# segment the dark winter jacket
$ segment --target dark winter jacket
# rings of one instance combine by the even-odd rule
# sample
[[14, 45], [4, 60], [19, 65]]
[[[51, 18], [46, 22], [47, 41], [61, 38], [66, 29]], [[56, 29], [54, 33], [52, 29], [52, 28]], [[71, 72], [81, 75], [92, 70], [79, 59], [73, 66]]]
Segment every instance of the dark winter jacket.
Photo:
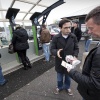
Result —
[[83, 67], [82, 74], [79, 72], [74, 70], [74, 69], [69, 72], [70, 77], [75, 80], [78, 84], [78, 90], [82, 97], [86, 100], [100, 100], [100, 46], [98, 47], [97, 47], [90, 51], [90, 52], [86, 58], [85, 62]]
[[[79, 50], [78, 45], [78, 43], [75, 35], [70, 33], [68, 37], [67, 38], [66, 40], [64, 37], [63, 38], [61, 33], [56, 35], [53, 37], [53, 39], [51, 45], [51, 52], [55, 57], [55, 70], [58, 72], [62, 73], [66, 73], [66, 69], [63, 67], [61, 65], [62, 60], [65, 60], [65, 56], [68, 55], [72, 55], [78, 57]], [[63, 49], [63, 50], [60, 55], [62, 56], [62, 59], [58, 58], [57, 53], [57, 52], [59, 49]]]
[[15, 51], [25, 50], [29, 48], [29, 45], [27, 39], [28, 41], [28, 36], [27, 32], [24, 28], [20, 28], [20, 29], [15, 30], [13, 34], [12, 41], [12, 43], [14, 47]]
[[73, 32], [76, 36], [79, 43], [80, 40], [82, 35], [82, 31], [78, 28], [77, 28], [73, 30]]

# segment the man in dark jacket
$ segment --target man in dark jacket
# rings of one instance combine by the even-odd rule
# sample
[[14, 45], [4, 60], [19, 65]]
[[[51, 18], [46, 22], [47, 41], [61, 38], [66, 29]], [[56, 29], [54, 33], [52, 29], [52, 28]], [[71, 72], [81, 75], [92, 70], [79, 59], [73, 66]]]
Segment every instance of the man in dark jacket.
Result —
[[72, 34], [73, 32], [76, 36], [79, 43], [80, 40], [82, 35], [82, 31], [79, 29], [78, 25], [78, 21], [76, 20], [71, 21], [73, 22]]
[[13, 47], [14, 45], [14, 49], [18, 54], [18, 55], [21, 59], [23, 66], [24, 64], [24, 69], [27, 70], [27, 69], [32, 67], [28, 58], [26, 55], [26, 52], [29, 47], [28, 40], [27, 42], [28, 38], [28, 35], [26, 30], [19, 25], [16, 25], [16, 29], [13, 34], [12, 41]]
[[[96, 47], [90, 51], [88, 55], [85, 60], [83, 67], [82, 74], [79, 72], [73, 69], [74, 67], [72, 68], [68, 68], [67, 66], [67, 70], [71, 78], [77, 82], [78, 84], [78, 90], [81, 95], [84, 99], [85, 100], [100, 100], [100, 43], [98, 43], [97, 47]], [[85, 20], [86, 24], [86, 25], [88, 29], [88, 33], [96, 37], [99, 37], [100, 39], [100, 6], [99, 6], [95, 8], [89, 12], [89, 15], [88, 13]]]
[[[73, 34], [71, 34], [71, 24], [70, 20], [64, 19], [59, 22], [60, 31], [61, 29], [60, 33], [54, 36], [51, 44], [51, 52], [55, 57], [55, 69], [57, 73], [57, 88], [55, 92], [55, 94], [57, 94], [62, 90], [64, 89], [67, 90], [67, 91], [69, 95], [73, 95], [73, 93], [71, 91], [70, 87], [71, 81], [69, 76], [65, 68], [62, 66], [61, 65], [62, 60], [65, 60], [65, 56], [68, 55], [73, 55], [75, 58], [78, 57], [79, 50], [78, 46], [78, 42], [76, 36]], [[63, 76], [65, 76], [64, 84], [63, 82]]]

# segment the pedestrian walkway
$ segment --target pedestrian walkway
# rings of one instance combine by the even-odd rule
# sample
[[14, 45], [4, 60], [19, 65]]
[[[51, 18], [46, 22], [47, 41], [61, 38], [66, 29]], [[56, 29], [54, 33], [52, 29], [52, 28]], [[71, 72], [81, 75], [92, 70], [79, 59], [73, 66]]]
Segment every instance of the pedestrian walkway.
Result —
[[43, 62], [43, 59], [40, 60], [35, 62], [32, 64], [32, 68], [27, 70], [23, 70], [23, 68], [18, 69], [18, 70], [11, 73], [5, 76], [6, 79], [8, 79], [8, 83], [6, 85], [2, 86], [0, 86], [0, 100], [4, 100], [2, 99], [8, 96], [19, 89], [27, 84], [36, 78], [41, 75], [46, 71], [53, 67], [54, 65], [54, 59], [55, 58], [51, 57], [51, 61], [49, 62]]
[[[26, 71], [22, 69], [22, 68], [5, 76], [9, 81], [5, 86], [1, 87], [0, 88], [0, 100], [82, 100], [82, 99], [80, 95], [77, 90], [77, 83], [72, 80], [71, 88], [73, 92], [74, 95], [73, 96], [69, 96], [66, 91], [63, 91], [59, 94], [58, 95], [54, 94], [54, 92], [56, 88], [56, 73], [54, 67], [54, 59], [55, 58], [51, 57], [51, 61], [49, 62], [43, 62], [43, 59], [42, 59], [38, 61], [33, 63], [33, 68]], [[84, 51], [84, 41], [81, 41], [79, 44], [80, 51], [79, 54], [79, 60], [82, 60], [82, 55]], [[80, 65], [75, 68], [79, 71], [81, 71], [80, 69]], [[94, 47], [94, 43], [91, 47], [92, 48]]]
[[81, 98], [76, 89], [77, 84], [73, 81], [72, 82], [72, 86], [71, 86], [74, 93], [74, 96], [69, 96], [66, 91], [62, 91], [59, 95], [55, 95], [54, 92], [54, 91], [56, 87], [56, 73], [54, 69], [54, 67], [52, 68], [51, 69], [47, 71], [43, 74], [26, 85], [17, 91], [12, 94], [3, 100], [81, 100]]

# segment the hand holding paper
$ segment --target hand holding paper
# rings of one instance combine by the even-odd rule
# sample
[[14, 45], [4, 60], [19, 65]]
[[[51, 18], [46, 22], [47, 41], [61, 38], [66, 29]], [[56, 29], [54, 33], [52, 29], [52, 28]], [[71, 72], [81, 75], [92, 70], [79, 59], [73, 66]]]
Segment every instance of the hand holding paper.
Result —
[[67, 68], [68, 73], [72, 68], [73, 70], [74, 66], [72, 66], [72, 65], [67, 63], [64, 61], [62, 61], [61, 65], [66, 68]]
[[78, 65], [80, 62], [80, 61], [71, 55], [67, 55], [65, 59], [66, 61], [67, 62], [74, 66]]
[[[67, 55], [65, 59], [66, 59], [66, 63], [65, 61], [62, 61], [61, 65], [66, 68], [67, 68], [68, 73], [70, 70], [75, 68], [77, 64], [78, 65], [80, 62], [80, 61], [76, 59], [74, 59], [74, 57], [70, 55]], [[69, 63], [70, 63], [70, 64], [69, 65]]]

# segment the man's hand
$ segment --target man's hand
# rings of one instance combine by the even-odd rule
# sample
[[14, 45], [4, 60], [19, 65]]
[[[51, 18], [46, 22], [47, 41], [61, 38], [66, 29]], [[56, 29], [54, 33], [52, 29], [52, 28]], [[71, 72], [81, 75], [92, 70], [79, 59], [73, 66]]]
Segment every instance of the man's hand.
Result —
[[60, 57], [60, 52], [64, 49], [59, 49], [57, 52], [57, 56], [62, 59], [61, 55]]
[[73, 66], [77, 66], [80, 62], [74, 55], [74, 57], [71, 55], [66, 55], [65, 59], [67, 63], [69, 63]]
[[66, 61], [62, 61], [61, 65], [66, 68], [67, 68], [67, 71], [70, 72], [70, 70], [75, 68], [77, 66], [74, 66], [65, 62]]
[[67, 72], [70, 72], [72, 68], [73, 70], [74, 68], [74, 66], [67, 66]]
[[78, 59], [74, 56], [73, 58], [76, 60]]

